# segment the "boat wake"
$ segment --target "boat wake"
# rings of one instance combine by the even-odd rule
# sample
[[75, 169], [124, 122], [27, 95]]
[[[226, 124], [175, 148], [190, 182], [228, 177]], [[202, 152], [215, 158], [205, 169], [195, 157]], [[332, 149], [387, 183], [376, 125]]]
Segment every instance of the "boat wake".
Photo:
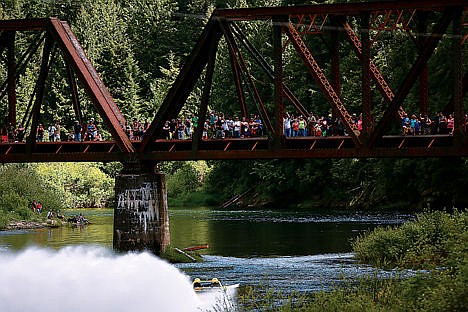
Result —
[[240, 284], [234, 284], [236, 285], [225, 286], [222, 288], [215, 288], [202, 291], [197, 293], [200, 303], [198, 307], [199, 310], [204, 312], [219, 311], [234, 311], [237, 305], [237, 291]]
[[[172, 265], [148, 253], [131, 253], [120, 255], [113, 254], [111, 250], [100, 247], [89, 247], [79, 246], [64, 248], [58, 251], [46, 249], [30, 248], [19, 253], [5, 252], [0, 253], [0, 307], [1, 312], [20, 311], [114, 311], [199, 311], [204, 304], [194, 292], [189, 278]], [[209, 311], [210, 305], [205, 310]]]

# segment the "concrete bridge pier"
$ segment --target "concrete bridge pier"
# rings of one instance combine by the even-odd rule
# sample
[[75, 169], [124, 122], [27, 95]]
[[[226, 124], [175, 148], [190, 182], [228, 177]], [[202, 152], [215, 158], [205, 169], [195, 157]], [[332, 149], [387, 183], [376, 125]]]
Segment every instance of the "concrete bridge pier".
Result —
[[113, 246], [114, 250], [123, 252], [130, 251], [139, 251], [146, 250], [158, 255], [168, 246], [170, 242], [169, 221], [165, 175], [158, 172], [156, 164], [150, 164], [137, 162], [135, 163], [125, 163], [122, 171], [116, 176], [115, 181], [116, 208], [114, 214], [114, 225]]

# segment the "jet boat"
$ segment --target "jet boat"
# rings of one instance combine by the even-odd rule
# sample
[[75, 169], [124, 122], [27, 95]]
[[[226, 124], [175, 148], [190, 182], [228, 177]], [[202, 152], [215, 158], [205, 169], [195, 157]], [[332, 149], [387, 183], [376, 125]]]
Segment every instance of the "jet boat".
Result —
[[234, 288], [236, 288], [240, 285], [238, 284], [226, 286], [223, 286], [220, 281], [216, 278], [212, 278], [211, 280], [202, 280], [199, 278], [195, 278], [192, 284], [193, 288], [194, 289], [196, 293], [208, 292], [217, 291], [222, 291], [226, 292], [228, 290]]

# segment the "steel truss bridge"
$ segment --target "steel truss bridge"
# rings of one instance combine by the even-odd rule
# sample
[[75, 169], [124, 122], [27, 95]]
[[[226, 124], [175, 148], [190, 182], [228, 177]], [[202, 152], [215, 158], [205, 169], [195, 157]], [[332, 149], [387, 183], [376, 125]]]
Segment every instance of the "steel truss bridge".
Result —
[[[0, 143], [0, 162], [107, 161], [147, 161], [209, 159], [331, 158], [390, 157], [468, 157], [464, 100], [468, 85], [468, 74], [463, 72], [463, 51], [468, 35], [468, 19], [466, 0], [417, 0], [261, 8], [222, 9], [214, 11], [152, 122], [142, 141], [131, 141], [121, 127], [126, 121], [68, 24], [56, 18], [0, 21], [0, 55], [5, 64], [7, 78], [0, 88], [0, 101], [8, 97], [8, 122], [17, 126], [17, 82], [36, 54], [40, 54], [41, 64], [35, 87], [28, 101], [28, 107], [22, 121], [30, 129], [38, 129], [41, 110], [46, 110], [44, 99], [47, 89], [47, 78], [52, 66], [58, 66], [57, 57], [63, 57], [76, 119], [83, 123], [78, 87], [83, 87], [113, 139], [102, 142], [36, 142], [35, 131], [30, 131], [25, 143]], [[227, 47], [238, 103], [243, 116], [249, 116], [249, 104], [254, 106], [264, 123], [268, 137], [236, 139], [202, 140], [202, 127], [197, 128], [191, 140], [160, 140], [164, 122], [178, 117], [197, 83], [202, 84], [202, 95], [197, 114], [201, 124], [206, 117], [212, 91], [212, 84], [218, 55], [222, 46]], [[441, 111], [454, 113], [454, 135], [422, 135], [412, 136], [388, 135], [393, 121], [401, 119], [411, 89], [417, 84], [419, 91], [419, 112], [428, 114], [430, 70], [428, 63], [442, 40], [451, 46], [451, 55], [447, 57], [446, 70], [449, 81], [452, 91], [451, 98]], [[343, 122], [347, 136], [284, 138], [283, 133], [283, 118], [287, 105], [300, 114], [307, 116], [309, 111], [288, 86], [285, 76], [286, 51], [292, 51], [325, 97], [333, 114]], [[412, 43], [417, 56], [401, 81], [391, 81], [398, 87], [393, 90], [379, 68], [371, 50], [382, 35], [403, 32]], [[340, 47], [346, 44], [351, 47], [361, 70], [360, 78], [363, 128], [358, 130], [341, 94], [344, 79], [340, 64]], [[269, 55], [265, 56], [249, 41], [245, 29], [257, 22], [269, 23], [269, 33], [263, 36], [271, 40], [264, 45], [271, 47]], [[314, 39], [326, 43], [331, 75], [327, 76], [325, 67], [319, 62], [315, 51], [308, 47]], [[15, 48], [19, 32], [38, 33], [21, 56]], [[258, 85], [257, 76], [267, 77], [273, 91], [273, 100], [266, 104]], [[372, 100], [372, 82], [386, 103], [378, 108]]]

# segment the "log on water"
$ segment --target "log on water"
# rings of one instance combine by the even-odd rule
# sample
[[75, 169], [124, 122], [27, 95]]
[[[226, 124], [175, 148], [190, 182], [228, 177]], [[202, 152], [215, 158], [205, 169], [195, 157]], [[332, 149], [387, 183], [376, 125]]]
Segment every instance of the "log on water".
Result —
[[182, 254], [189, 258], [190, 259], [194, 262], [198, 262], [197, 261], [196, 259], [185, 252], [177, 248], [174, 248], [177, 252]]
[[205, 245], [194, 246], [183, 248], [184, 251], [194, 251], [202, 249], [206, 249], [210, 247], [209, 246], [208, 244], [203, 244]]

